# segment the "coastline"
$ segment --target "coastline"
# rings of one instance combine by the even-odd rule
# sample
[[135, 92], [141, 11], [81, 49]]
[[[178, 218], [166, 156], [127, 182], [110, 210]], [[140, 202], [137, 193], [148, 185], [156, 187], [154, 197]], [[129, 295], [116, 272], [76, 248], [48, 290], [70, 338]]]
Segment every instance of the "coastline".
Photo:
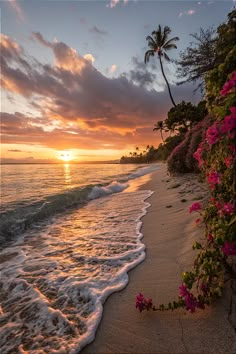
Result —
[[195, 253], [192, 249], [193, 241], [202, 236], [201, 226], [196, 226], [195, 221], [197, 214], [189, 214], [188, 210], [193, 201], [205, 195], [204, 185], [198, 183], [195, 175], [189, 175], [177, 177], [168, 177], [166, 170], [166, 164], [161, 164], [159, 170], [151, 174], [150, 181], [138, 188], [147, 189], [155, 192], [146, 200], [151, 204], [142, 220], [143, 224], [141, 231], [144, 235], [143, 242], [146, 247], [146, 256], [145, 261], [129, 272], [129, 282], [126, 288], [119, 292], [112, 294], [105, 303], [101, 322], [97, 331], [95, 340], [81, 351], [81, 353], [99, 353], [103, 354], [114, 353], [217, 353], [236, 353], [236, 337], [235, 332], [229, 320], [230, 289], [226, 289], [224, 297], [203, 311], [199, 310], [193, 315], [182, 309], [160, 313], [146, 312], [140, 314], [135, 308], [135, 297], [140, 292], [147, 297], [152, 297], [154, 303], [167, 303], [178, 297], [178, 288], [181, 284], [181, 273], [186, 270], [190, 271]]

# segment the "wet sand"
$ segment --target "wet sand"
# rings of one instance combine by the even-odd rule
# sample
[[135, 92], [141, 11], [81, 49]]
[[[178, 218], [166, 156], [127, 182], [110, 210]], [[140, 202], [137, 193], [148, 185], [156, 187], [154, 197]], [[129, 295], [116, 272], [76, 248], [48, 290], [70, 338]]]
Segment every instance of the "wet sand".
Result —
[[162, 164], [159, 171], [153, 173], [149, 182], [139, 188], [155, 191], [147, 201], [152, 204], [143, 218], [142, 232], [144, 236], [143, 241], [146, 246], [146, 258], [144, 262], [129, 272], [129, 282], [126, 288], [110, 296], [104, 306], [103, 318], [97, 331], [95, 341], [82, 350], [82, 353], [98, 353], [102, 354], [115, 353], [204, 353], [236, 353], [236, 337], [235, 330], [231, 323], [235, 321], [235, 297], [232, 292], [228, 281], [224, 297], [205, 310], [200, 310], [192, 314], [183, 309], [165, 312], [144, 312], [140, 314], [135, 308], [135, 297], [140, 292], [147, 297], [152, 297], [154, 303], [167, 303], [177, 298], [178, 294], [178, 288], [181, 284], [181, 272], [191, 270], [195, 253], [192, 249], [193, 242], [202, 237], [203, 231], [200, 226], [196, 226], [195, 220], [198, 216], [197, 212], [189, 215], [189, 206], [195, 201], [203, 202], [207, 192], [204, 184], [199, 183], [195, 175], [188, 175], [177, 177], [168, 177], [166, 170], [166, 165]]

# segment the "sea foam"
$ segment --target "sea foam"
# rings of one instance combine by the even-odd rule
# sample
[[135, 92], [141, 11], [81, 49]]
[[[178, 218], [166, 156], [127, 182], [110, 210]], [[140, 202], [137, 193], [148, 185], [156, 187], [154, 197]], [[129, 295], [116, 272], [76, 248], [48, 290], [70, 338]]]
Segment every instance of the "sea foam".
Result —
[[[78, 353], [82, 348], [93, 340], [102, 315], [103, 305], [107, 297], [112, 293], [125, 287], [128, 282], [128, 271], [144, 260], [145, 256], [145, 246], [141, 241], [142, 237], [141, 228], [142, 224], [141, 219], [150, 204], [145, 201], [153, 192], [144, 190], [128, 193], [118, 193], [118, 190], [126, 188], [126, 183], [115, 182], [105, 187], [112, 193], [102, 198], [100, 192], [89, 197], [96, 198], [83, 207], [57, 216], [48, 224], [37, 230], [29, 230], [15, 243], [0, 253], [0, 267], [1, 273], [0, 290], [2, 295], [0, 323], [1, 327], [0, 345], [3, 352], [39, 353], [43, 352], [67, 354]], [[16, 335], [10, 336], [13, 330]]]

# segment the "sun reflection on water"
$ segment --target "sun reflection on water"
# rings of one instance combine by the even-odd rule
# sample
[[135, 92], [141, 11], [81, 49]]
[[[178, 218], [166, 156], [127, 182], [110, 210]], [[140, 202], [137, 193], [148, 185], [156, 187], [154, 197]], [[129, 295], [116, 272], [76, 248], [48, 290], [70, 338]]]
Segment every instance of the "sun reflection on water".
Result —
[[71, 184], [71, 167], [69, 163], [66, 163], [62, 166], [64, 166], [64, 173], [65, 183], [67, 184]]

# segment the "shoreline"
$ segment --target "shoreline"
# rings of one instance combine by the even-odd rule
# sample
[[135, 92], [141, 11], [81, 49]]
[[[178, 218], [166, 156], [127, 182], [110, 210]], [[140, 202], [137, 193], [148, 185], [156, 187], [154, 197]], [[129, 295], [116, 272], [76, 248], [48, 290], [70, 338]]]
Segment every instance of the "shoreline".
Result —
[[181, 284], [181, 273], [191, 269], [195, 253], [192, 249], [192, 244], [202, 234], [201, 227], [197, 227], [194, 220], [198, 217], [198, 213], [189, 214], [188, 210], [193, 201], [202, 198], [206, 192], [204, 185], [197, 182], [196, 176], [190, 175], [175, 177], [167, 177], [166, 164], [160, 164], [160, 169], [151, 174], [151, 179], [138, 188], [155, 191], [146, 201], [151, 204], [142, 220], [143, 224], [141, 230], [144, 236], [142, 240], [146, 247], [146, 257], [144, 261], [129, 272], [129, 281], [126, 288], [109, 296], [104, 305], [102, 318], [96, 334], [95, 340], [84, 348], [80, 353], [99, 353], [103, 354], [114, 353], [199, 353], [236, 353], [236, 337], [235, 332], [228, 319], [229, 313], [229, 291], [225, 291], [225, 296], [219, 300], [212, 306], [192, 314], [183, 309], [158, 313], [149, 312], [141, 313], [135, 309], [135, 297], [140, 291], [146, 297], [152, 297], [154, 303], [167, 303], [177, 298], [178, 294], [178, 288]]

